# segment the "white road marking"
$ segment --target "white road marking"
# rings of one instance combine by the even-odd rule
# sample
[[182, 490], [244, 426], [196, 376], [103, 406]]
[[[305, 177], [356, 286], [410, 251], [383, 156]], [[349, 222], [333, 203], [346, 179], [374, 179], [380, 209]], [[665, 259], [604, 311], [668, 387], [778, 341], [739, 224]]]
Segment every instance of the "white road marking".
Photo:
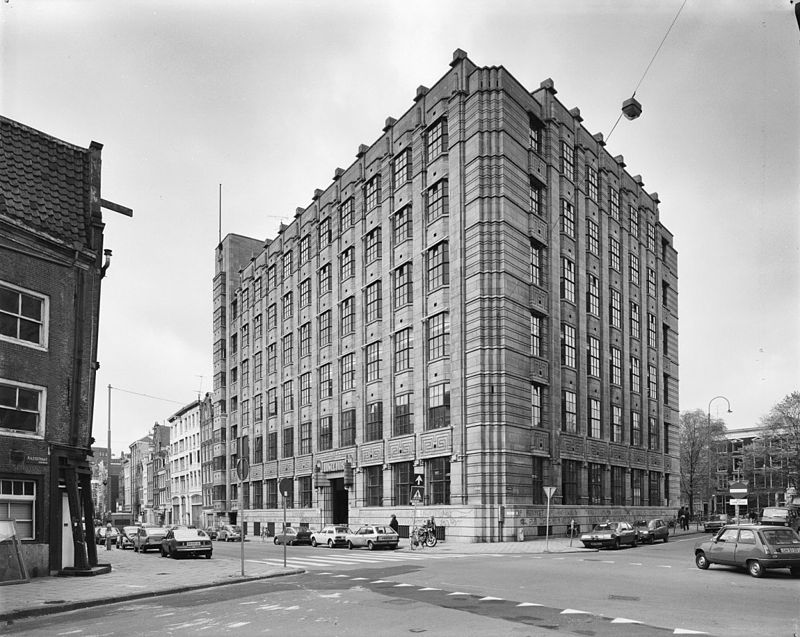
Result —
[[697, 631], [688, 629], [684, 629], [676, 628], [673, 632], [673, 634], [680, 635], [705, 635], [710, 633], [701, 631]]
[[624, 618], [616, 618], [611, 621], [611, 623], [632, 624], [641, 624], [642, 622], [635, 620], [628, 619]]
[[587, 611], [584, 611], [576, 609], [565, 609], [559, 614], [592, 614]]
[[247, 625], [251, 622], [238, 622], [227, 625], [226, 628], [239, 628]]
[[672, 568], [672, 566], [670, 565], [656, 565], [657, 568]]
[[405, 583], [402, 583], [394, 585], [394, 587], [412, 587], [413, 585]]
[[517, 607], [539, 607], [544, 606], [541, 604], [525, 602], [518, 604]]
[[428, 587], [423, 587], [425, 588], [420, 588], [419, 591], [437, 591], [442, 590], [438, 588]]
[[448, 594], [450, 595], [448, 596], [465, 595], [469, 595], [469, 593], [461, 592], [453, 592]]
[[490, 596], [486, 596], [478, 600], [479, 601], [504, 601], [503, 598], [499, 598]]
[[[173, 612], [166, 612], [168, 613], [164, 613], [156, 615], [154, 616], [157, 618], [172, 616], [176, 614]], [[67, 633], [62, 633], [65, 634]]]

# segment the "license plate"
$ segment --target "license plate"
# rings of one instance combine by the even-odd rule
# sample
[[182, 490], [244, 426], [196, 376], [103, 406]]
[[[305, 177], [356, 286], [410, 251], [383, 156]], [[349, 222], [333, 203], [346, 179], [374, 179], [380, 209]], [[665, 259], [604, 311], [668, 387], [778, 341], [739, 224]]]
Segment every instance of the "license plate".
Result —
[[189, 542], [188, 541], [187, 546], [192, 547], [202, 546], [200, 542]]
[[785, 553], [800, 553], [800, 547], [788, 547], [786, 548], [782, 548], [781, 547], [780, 552]]

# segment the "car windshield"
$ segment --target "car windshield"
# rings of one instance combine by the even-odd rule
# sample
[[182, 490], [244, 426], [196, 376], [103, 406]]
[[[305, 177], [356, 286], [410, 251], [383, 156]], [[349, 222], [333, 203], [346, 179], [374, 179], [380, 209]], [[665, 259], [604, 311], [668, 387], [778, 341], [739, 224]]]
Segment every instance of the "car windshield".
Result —
[[788, 518], [788, 509], [765, 508], [763, 512], [763, 517], [784, 518]]
[[800, 538], [791, 528], [777, 528], [775, 529], [767, 529], [762, 531], [764, 537], [767, 543], [773, 545], [800, 544]]
[[207, 538], [206, 534], [203, 531], [195, 529], [190, 529], [174, 529], [172, 533], [175, 539], [180, 540], [196, 540], [200, 538]]
[[340, 533], [347, 533], [349, 532], [349, 528], [347, 527], [336, 527], [335, 530], [335, 532]]
[[611, 530], [613, 529], [613, 525], [605, 523], [603, 524], [598, 524], [594, 526], [593, 530], [598, 531], [604, 531]]

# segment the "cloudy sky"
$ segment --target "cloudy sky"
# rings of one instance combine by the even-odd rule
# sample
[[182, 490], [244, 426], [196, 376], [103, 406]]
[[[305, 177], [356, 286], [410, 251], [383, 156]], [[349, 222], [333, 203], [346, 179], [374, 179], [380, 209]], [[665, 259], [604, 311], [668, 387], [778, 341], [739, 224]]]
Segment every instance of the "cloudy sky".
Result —
[[[398, 117], [410, 107], [418, 85], [432, 86], [447, 70], [454, 50], [461, 47], [478, 66], [503, 66], [531, 91], [551, 77], [565, 106], [579, 107], [588, 131], [610, 134], [622, 103], [634, 90], [684, 0], [564, 0], [243, 1], [4, 0], [0, 5], [0, 114], [77, 145], [104, 144], [102, 197], [135, 210], [134, 219], [106, 212], [106, 246], [115, 252], [103, 289], [95, 419], [97, 444], [106, 444], [108, 384], [112, 385], [112, 445], [115, 454], [200, 393], [211, 389], [211, 283], [218, 232], [219, 184], [223, 184], [223, 230], [265, 239], [273, 237], [281, 221], [291, 222], [296, 208], [309, 205], [315, 188], [327, 188], [336, 168], [352, 164], [359, 145], [375, 142], [387, 116]], [[800, 165], [800, 35], [790, 0], [689, 0], [636, 94], [645, 109], [640, 120], [620, 122], [607, 144], [612, 155], [623, 154], [631, 174], [642, 174], [647, 191], [660, 193], [662, 222], [673, 232], [679, 256], [680, 409], [707, 409], [712, 397], [728, 397], [734, 413], [726, 414], [723, 399], [711, 405], [732, 429], [753, 426], [777, 401], [800, 386], [799, 179]]]

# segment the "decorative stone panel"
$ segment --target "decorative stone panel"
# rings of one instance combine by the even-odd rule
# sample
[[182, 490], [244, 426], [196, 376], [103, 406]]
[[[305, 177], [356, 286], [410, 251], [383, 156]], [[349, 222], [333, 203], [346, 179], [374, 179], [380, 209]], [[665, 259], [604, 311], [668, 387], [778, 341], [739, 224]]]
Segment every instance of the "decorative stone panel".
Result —
[[630, 448], [630, 462], [631, 466], [638, 468], [645, 468], [647, 465], [647, 455], [645, 450], [636, 448]]
[[359, 465], [367, 465], [382, 464], [384, 458], [383, 441], [377, 441], [372, 443], [368, 443], [361, 446], [359, 450]]
[[452, 453], [452, 433], [450, 429], [435, 430], [420, 434], [420, 457], [427, 457], [440, 456], [448, 453]]
[[303, 455], [295, 458], [295, 475], [310, 475], [312, 472], [312, 455]]
[[263, 479], [276, 478], [278, 474], [277, 470], [278, 468], [277, 461], [273, 461], [264, 464], [263, 473]]
[[605, 463], [608, 462], [608, 445], [602, 441], [591, 439], [593, 440], [587, 440], [587, 459], [592, 461]]
[[627, 447], [610, 443], [609, 448], [609, 457], [608, 459], [610, 464], [621, 465], [628, 465], [628, 451]]
[[562, 433], [560, 437], [560, 455], [563, 457], [576, 457], [583, 458], [585, 454], [584, 449], [584, 439], [578, 436], [566, 433]]
[[534, 284], [530, 284], [530, 300], [531, 308], [539, 312], [544, 315], [548, 315], [549, 309], [548, 292], [544, 289]]
[[256, 464], [255, 465], [251, 465], [249, 477], [250, 481], [258, 481], [263, 479], [263, 464]]
[[540, 383], [549, 384], [549, 365], [546, 360], [535, 357], [532, 360], [532, 380]]
[[659, 469], [663, 468], [664, 463], [661, 454], [653, 453], [648, 453], [648, 466], [652, 469], [660, 468]]
[[534, 455], [545, 456], [550, 456], [550, 435], [548, 431], [539, 429], [534, 429], [532, 432], [532, 447], [531, 449]]
[[292, 476], [294, 473], [294, 458], [282, 460], [279, 463], [279, 476]]
[[387, 461], [391, 462], [410, 461], [414, 460], [415, 454], [415, 439], [413, 434], [405, 437], [392, 439], [388, 441], [387, 454]]

